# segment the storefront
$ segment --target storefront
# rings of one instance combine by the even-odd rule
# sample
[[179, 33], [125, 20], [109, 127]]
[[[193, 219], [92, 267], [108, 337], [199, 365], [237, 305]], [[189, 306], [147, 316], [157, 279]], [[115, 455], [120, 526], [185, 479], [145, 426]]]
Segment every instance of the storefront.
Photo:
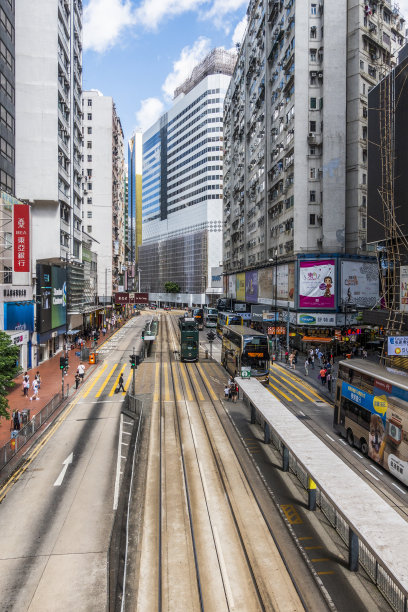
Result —
[[19, 347], [20, 352], [18, 360], [18, 364], [22, 371], [25, 371], [31, 367], [31, 361], [30, 342], [30, 332], [28, 331], [15, 332], [9, 331], [5, 331], [9, 336], [11, 341], [14, 345]]
[[63, 349], [64, 345], [64, 337], [68, 331], [67, 324], [66, 289], [66, 271], [64, 268], [52, 265], [42, 264], [37, 264], [37, 310], [36, 361], [37, 364], [52, 357], [56, 353]]
[[32, 346], [31, 337], [34, 330], [34, 306], [33, 302], [17, 301], [19, 302], [4, 302], [3, 307], [4, 329], [8, 334], [13, 336], [18, 342], [17, 346], [20, 346], [20, 357], [19, 361], [22, 368], [28, 369], [32, 367]]

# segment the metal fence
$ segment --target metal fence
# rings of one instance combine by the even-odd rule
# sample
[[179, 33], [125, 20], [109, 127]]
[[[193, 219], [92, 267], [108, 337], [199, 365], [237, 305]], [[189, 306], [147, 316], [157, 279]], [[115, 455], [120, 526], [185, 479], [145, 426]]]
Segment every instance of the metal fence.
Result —
[[12, 432], [16, 434], [4, 446], [0, 448], [0, 471], [8, 463], [27, 442], [61, 404], [65, 396], [68, 397], [68, 385], [64, 397], [63, 397], [61, 392], [56, 395], [44, 406], [40, 412], [33, 416], [31, 420], [18, 431]]
[[143, 400], [136, 397], [132, 395], [128, 394], [126, 398], [125, 408], [130, 412], [134, 414], [138, 418], [140, 418], [142, 414], [143, 410]]

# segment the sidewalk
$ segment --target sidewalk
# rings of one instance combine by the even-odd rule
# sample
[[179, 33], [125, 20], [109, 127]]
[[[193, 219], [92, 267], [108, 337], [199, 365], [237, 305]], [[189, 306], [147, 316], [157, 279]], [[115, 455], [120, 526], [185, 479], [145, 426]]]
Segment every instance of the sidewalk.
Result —
[[[30, 409], [30, 419], [40, 411], [62, 388], [62, 376], [60, 368], [60, 357], [64, 355], [62, 350], [50, 359], [44, 362], [28, 371], [30, 379], [30, 386], [28, 397], [24, 397], [22, 387], [23, 373], [13, 380], [16, 384], [12, 390], [8, 393], [9, 409], [10, 417], [15, 410], [20, 411], [24, 409]], [[68, 350], [69, 362], [68, 374], [64, 378], [65, 393], [67, 385], [69, 385], [69, 394], [75, 393], [75, 373], [80, 362], [80, 358], [74, 354], [78, 349]], [[0, 448], [9, 441], [13, 421], [0, 418]], [[32, 390], [31, 385], [37, 371], [39, 371], [41, 378], [41, 387], [39, 391], [39, 400], [29, 401], [32, 394]], [[104, 338], [102, 332], [98, 341], [98, 348], [106, 341], [124, 324], [130, 319], [122, 321], [121, 325], [110, 330]], [[87, 361], [83, 361], [85, 368], [85, 380], [91, 371], [92, 372], [96, 365], [90, 365]], [[90, 340], [84, 345], [91, 349], [93, 340]]]

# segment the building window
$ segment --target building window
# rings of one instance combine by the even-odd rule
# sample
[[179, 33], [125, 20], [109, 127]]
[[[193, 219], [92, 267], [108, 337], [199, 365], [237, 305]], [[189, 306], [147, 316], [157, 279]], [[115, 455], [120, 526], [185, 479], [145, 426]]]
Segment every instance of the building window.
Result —
[[310, 179], [315, 179], [316, 177], [316, 168], [314, 167], [312, 168], [310, 168]]
[[363, 126], [362, 129], [362, 137], [365, 141], [367, 138], [367, 126]]
[[364, 61], [362, 60], [360, 60], [360, 69], [363, 70], [364, 70]]
[[14, 71], [14, 59], [11, 53], [8, 49], [3, 41], [0, 41], [0, 54], [1, 58], [5, 61], [10, 70]]
[[315, 97], [311, 97], [310, 100], [310, 109], [315, 110], [317, 107], [317, 99]]
[[87, 226], [87, 231], [88, 233], [92, 233], [92, 226], [90, 225]]
[[317, 30], [316, 26], [312, 26], [310, 29], [310, 38], [312, 39], [316, 39], [317, 35]]
[[362, 85], [362, 92], [364, 96], [366, 93], [366, 85], [364, 82]]
[[309, 217], [309, 224], [313, 226], [316, 225], [316, 215], [314, 214], [310, 214]]
[[309, 195], [309, 200], [311, 203], [315, 203], [316, 201], [316, 191], [314, 190], [310, 190]]
[[14, 149], [6, 140], [1, 137], [0, 140], [0, 152], [1, 156], [7, 160], [12, 163], [14, 162]]
[[92, 218], [92, 211], [87, 211], [87, 218]]
[[92, 162], [92, 155], [87, 155], [87, 160], [88, 162]]
[[310, 49], [310, 61], [312, 62], [316, 62], [317, 56], [317, 54], [316, 49]]
[[88, 197], [87, 199], [87, 203], [88, 205], [92, 205], [92, 197]]
[[363, 149], [362, 152], [362, 159], [363, 163], [366, 163], [367, 161], [367, 149]]
[[87, 118], [88, 120], [92, 120], [92, 113], [88, 113], [87, 116]]
[[363, 173], [362, 178], [362, 184], [365, 185], [367, 184], [367, 177], [366, 173]]
[[87, 101], [88, 107], [92, 107], [92, 99], [88, 99]]
[[87, 141], [87, 149], [92, 149], [92, 141]]
[[366, 207], [367, 201], [367, 196], [363, 195], [362, 198], [362, 206]]
[[309, 155], [314, 156], [316, 155], [316, 147], [313, 146], [309, 148]]
[[92, 127], [90, 126], [87, 127], [87, 132], [88, 134], [92, 134]]
[[92, 170], [93, 169], [89, 168], [87, 170], [87, 176], [90, 177], [92, 176]]
[[310, 121], [309, 124], [310, 128], [310, 132], [316, 132], [316, 121]]
[[87, 183], [87, 187], [88, 191], [92, 190], [92, 183], [88, 182], [90, 183]]
[[14, 133], [14, 120], [13, 116], [9, 113], [3, 105], [0, 105], [0, 120], [1, 124], [12, 132]]
[[7, 33], [9, 36], [11, 41], [15, 40], [14, 39], [14, 28], [3, 9], [1, 7], [0, 10], [0, 22], [3, 28]]
[[317, 4], [313, 3], [311, 5], [311, 15], [317, 15]]
[[366, 229], [366, 217], [362, 217], [362, 228], [365, 229]]
[[367, 106], [363, 105], [362, 108], [362, 114], [363, 118], [367, 118], [368, 116]]

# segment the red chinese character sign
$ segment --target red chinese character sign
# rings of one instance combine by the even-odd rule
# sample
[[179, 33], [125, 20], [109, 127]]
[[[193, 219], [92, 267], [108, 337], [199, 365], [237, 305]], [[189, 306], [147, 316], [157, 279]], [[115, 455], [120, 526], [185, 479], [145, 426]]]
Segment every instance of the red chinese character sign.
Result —
[[13, 207], [13, 284], [19, 285], [23, 284], [27, 284], [27, 276], [30, 272], [30, 206], [26, 204], [15, 204]]

